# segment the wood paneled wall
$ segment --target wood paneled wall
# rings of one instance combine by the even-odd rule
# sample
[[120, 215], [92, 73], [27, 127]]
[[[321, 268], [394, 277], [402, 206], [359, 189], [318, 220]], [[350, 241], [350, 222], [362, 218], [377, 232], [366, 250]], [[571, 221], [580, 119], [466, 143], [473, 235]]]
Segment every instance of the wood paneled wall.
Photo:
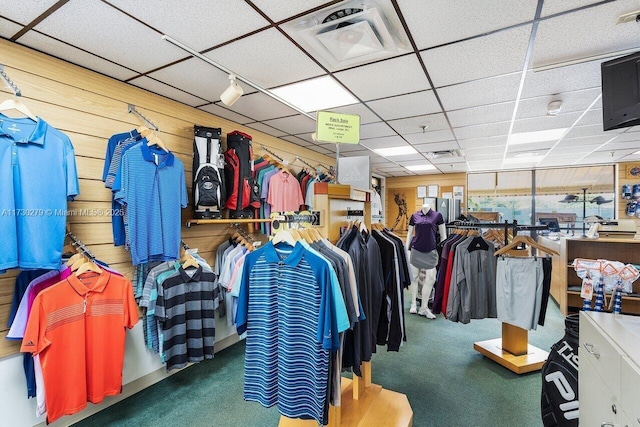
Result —
[[[386, 178], [386, 196], [385, 217], [386, 223], [389, 227], [393, 225], [398, 215], [398, 206], [394, 200], [396, 194], [405, 197], [408, 211], [408, 216], [420, 209], [422, 205], [422, 199], [417, 198], [417, 186], [438, 185], [438, 197], [442, 197], [443, 192], [452, 192], [454, 186], [461, 186], [465, 187], [462, 203], [462, 210], [465, 211], [466, 199], [466, 173], [457, 173], [455, 174], [424, 175], [407, 177], [394, 177]], [[401, 221], [395, 229], [400, 233], [406, 229], [404, 225], [407, 221]]]
[[[191, 183], [193, 124], [222, 128], [223, 134], [238, 129], [253, 136], [255, 154], [261, 154], [260, 145], [264, 145], [292, 163], [296, 155], [310, 163], [333, 164], [333, 159], [315, 152], [152, 93], [4, 40], [0, 40], [0, 61], [5, 67], [5, 71], [22, 91], [22, 100], [32, 113], [41, 117], [50, 124], [68, 135], [74, 145], [80, 182], [80, 195], [75, 202], [69, 203], [69, 209], [110, 209], [110, 190], [106, 189], [101, 179], [107, 140], [112, 134], [128, 131], [143, 124], [135, 115], [128, 113], [127, 104], [131, 103], [160, 128], [159, 135], [167, 147], [181, 159], [185, 166], [187, 183]], [[129, 254], [120, 247], [113, 247], [110, 216], [69, 216], [68, 222], [73, 233], [89, 247], [98, 257], [130, 277], [133, 270]], [[215, 248], [229, 233], [229, 225], [199, 225], [188, 229], [183, 227], [182, 237], [190, 247], [197, 248], [208, 262], [213, 262]], [[18, 343], [5, 340], [7, 322], [17, 269], [0, 276], [0, 357], [19, 351]], [[0, 96], [0, 101], [13, 95], [4, 88]], [[186, 220], [191, 213], [190, 207], [182, 211]], [[297, 171], [296, 164], [291, 164], [292, 171]]]

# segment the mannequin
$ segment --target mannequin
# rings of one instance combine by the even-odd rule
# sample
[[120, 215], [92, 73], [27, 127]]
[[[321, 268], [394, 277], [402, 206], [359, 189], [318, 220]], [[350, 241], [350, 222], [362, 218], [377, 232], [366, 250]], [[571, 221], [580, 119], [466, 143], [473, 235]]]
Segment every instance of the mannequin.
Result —
[[[442, 215], [438, 212], [434, 211], [430, 205], [425, 202], [420, 210], [413, 214], [410, 219], [406, 243], [406, 248], [409, 252], [410, 266], [413, 278], [410, 288], [412, 298], [411, 302], [410, 313], [424, 316], [430, 319], [437, 318], [428, 307], [428, 302], [436, 277], [436, 267], [438, 256], [436, 248], [437, 242], [436, 232], [440, 234], [440, 242], [446, 238], [446, 227]], [[417, 309], [417, 303], [418, 283], [420, 270], [425, 271], [422, 290], [422, 302], [420, 310]]]

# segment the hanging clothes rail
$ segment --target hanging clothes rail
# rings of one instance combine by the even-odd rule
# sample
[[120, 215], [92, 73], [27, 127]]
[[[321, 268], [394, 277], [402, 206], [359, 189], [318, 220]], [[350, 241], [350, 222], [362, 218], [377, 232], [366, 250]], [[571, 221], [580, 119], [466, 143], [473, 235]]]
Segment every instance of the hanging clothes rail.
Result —
[[4, 70], [4, 65], [0, 64], [0, 76], [5, 83], [6, 87], [9, 89], [11, 89], [15, 96], [20, 97], [21, 95], [21, 91], [17, 86], [9, 77]]
[[[548, 356], [548, 352], [528, 344], [528, 330], [502, 322], [502, 337], [474, 343], [474, 349], [495, 362], [518, 374], [536, 371], [541, 369]], [[512, 231], [513, 237], [517, 236], [517, 231], [544, 230], [549, 228], [545, 225], [539, 226], [519, 226], [515, 220], [512, 222], [496, 223], [457, 221], [447, 224], [448, 229], [480, 229], [485, 228], [504, 229], [505, 246], [509, 245], [509, 231]]]
[[284, 163], [284, 159], [263, 145], [261, 145], [261, 150], [269, 154], [279, 161]]
[[310, 168], [315, 171], [315, 167], [298, 156], [296, 156], [296, 161], [299, 161]]
[[91, 250], [87, 248], [85, 244], [76, 237], [71, 231], [67, 231], [66, 237], [70, 239], [72, 243], [71, 243], [75, 248], [81, 252], [88, 258], [93, 261], [97, 258]]
[[137, 116], [145, 122], [149, 127], [155, 131], [159, 131], [159, 128], [145, 116], [140, 112], [137, 110], [135, 105], [133, 104], [128, 104], [128, 112]]

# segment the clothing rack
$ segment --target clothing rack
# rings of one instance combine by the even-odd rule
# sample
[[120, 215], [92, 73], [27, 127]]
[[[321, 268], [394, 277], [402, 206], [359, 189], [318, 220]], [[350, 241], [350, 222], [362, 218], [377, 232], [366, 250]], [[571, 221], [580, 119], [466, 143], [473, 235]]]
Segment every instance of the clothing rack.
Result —
[[86, 257], [92, 261], [94, 261], [96, 258], [92, 251], [87, 248], [85, 244], [76, 237], [71, 231], [67, 231], [65, 237], [67, 237], [71, 240], [71, 244], [78, 250], [82, 252]]
[[246, 240], [250, 243], [253, 244], [255, 241], [243, 228], [238, 225], [240, 224], [231, 224], [230, 227], [234, 229], [242, 238]]
[[[506, 323], [502, 323], [502, 337], [474, 343], [474, 349], [495, 362], [518, 374], [536, 371], [541, 369], [548, 357], [548, 352], [528, 344], [528, 330]], [[537, 226], [519, 226], [515, 220], [512, 222], [506, 221], [502, 223], [473, 222], [469, 221], [457, 221], [447, 224], [447, 228], [477, 229], [484, 228], [504, 228], [505, 247], [509, 242], [508, 230], [512, 230], [514, 238], [518, 231], [539, 230], [549, 229], [547, 225]]]
[[4, 65], [0, 63], [0, 76], [5, 83], [6, 87], [6, 88], [11, 89], [14, 94], [17, 98], [21, 96], [21, 91], [17, 86], [9, 77], [4, 70]]
[[299, 161], [314, 171], [315, 171], [316, 168], [309, 163], [304, 160], [298, 156], [296, 156], [296, 161]]
[[128, 113], [131, 113], [137, 116], [145, 122], [149, 127], [155, 131], [159, 131], [159, 128], [145, 116], [140, 112], [137, 110], [135, 105], [133, 104], [128, 104]]
[[260, 149], [269, 154], [276, 159], [281, 162], [284, 162], [284, 159], [263, 145], [262, 146], [261, 144]]

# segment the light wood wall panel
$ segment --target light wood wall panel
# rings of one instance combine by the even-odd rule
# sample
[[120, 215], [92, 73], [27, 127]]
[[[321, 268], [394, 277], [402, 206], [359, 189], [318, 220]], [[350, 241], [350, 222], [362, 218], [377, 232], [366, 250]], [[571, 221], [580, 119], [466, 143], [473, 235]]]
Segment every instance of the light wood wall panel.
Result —
[[[389, 227], [393, 225], [398, 215], [398, 206], [394, 200], [397, 193], [400, 197], [405, 197], [408, 211], [407, 214], [409, 218], [413, 213], [420, 209], [422, 205], [422, 199], [417, 199], [417, 187], [437, 184], [439, 193], [437, 197], [442, 197], [443, 192], [452, 191], [452, 186], [465, 186], [465, 192], [464, 194], [466, 199], [466, 174], [464, 173], [458, 173], [454, 174], [425, 175], [406, 177], [392, 177], [386, 178], [386, 198], [385, 215], [386, 223]], [[397, 232], [401, 233], [405, 230], [407, 225], [405, 220], [401, 220], [396, 227]], [[465, 198], [462, 201], [462, 210], [465, 211]]]
[[[253, 136], [255, 155], [261, 154], [261, 144], [292, 162], [298, 156], [309, 163], [331, 165], [334, 159], [180, 103], [7, 41], [0, 39], [0, 61], [5, 67], [5, 71], [22, 90], [22, 100], [32, 112], [69, 136], [74, 146], [80, 182], [80, 193], [75, 202], [69, 203], [69, 209], [76, 214], [67, 218], [73, 233], [89, 247], [98, 257], [130, 277], [133, 271], [129, 254], [121, 247], [113, 247], [110, 217], [105, 214], [111, 207], [111, 194], [101, 180], [107, 140], [113, 134], [128, 131], [143, 124], [138, 117], [128, 112], [127, 104], [131, 103], [160, 128], [158, 135], [177, 157], [184, 163], [189, 192], [191, 188], [193, 124], [222, 128], [223, 135], [234, 130], [240, 130]], [[217, 246], [233, 232], [228, 225], [202, 225], [183, 229], [183, 238], [190, 247], [197, 249], [208, 262], [213, 263]], [[7, 322], [17, 270], [12, 270], [0, 276], [0, 357], [17, 352], [18, 345], [5, 340]], [[0, 88], [0, 100], [13, 96], [8, 90]], [[97, 213], [89, 215], [76, 215], [83, 209], [95, 209]], [[189, 219], [191, 212], [190, 208], [183, 210], [183, 220]], [[290, 168], [295, 172], [299, 171], [293, 163]]]

